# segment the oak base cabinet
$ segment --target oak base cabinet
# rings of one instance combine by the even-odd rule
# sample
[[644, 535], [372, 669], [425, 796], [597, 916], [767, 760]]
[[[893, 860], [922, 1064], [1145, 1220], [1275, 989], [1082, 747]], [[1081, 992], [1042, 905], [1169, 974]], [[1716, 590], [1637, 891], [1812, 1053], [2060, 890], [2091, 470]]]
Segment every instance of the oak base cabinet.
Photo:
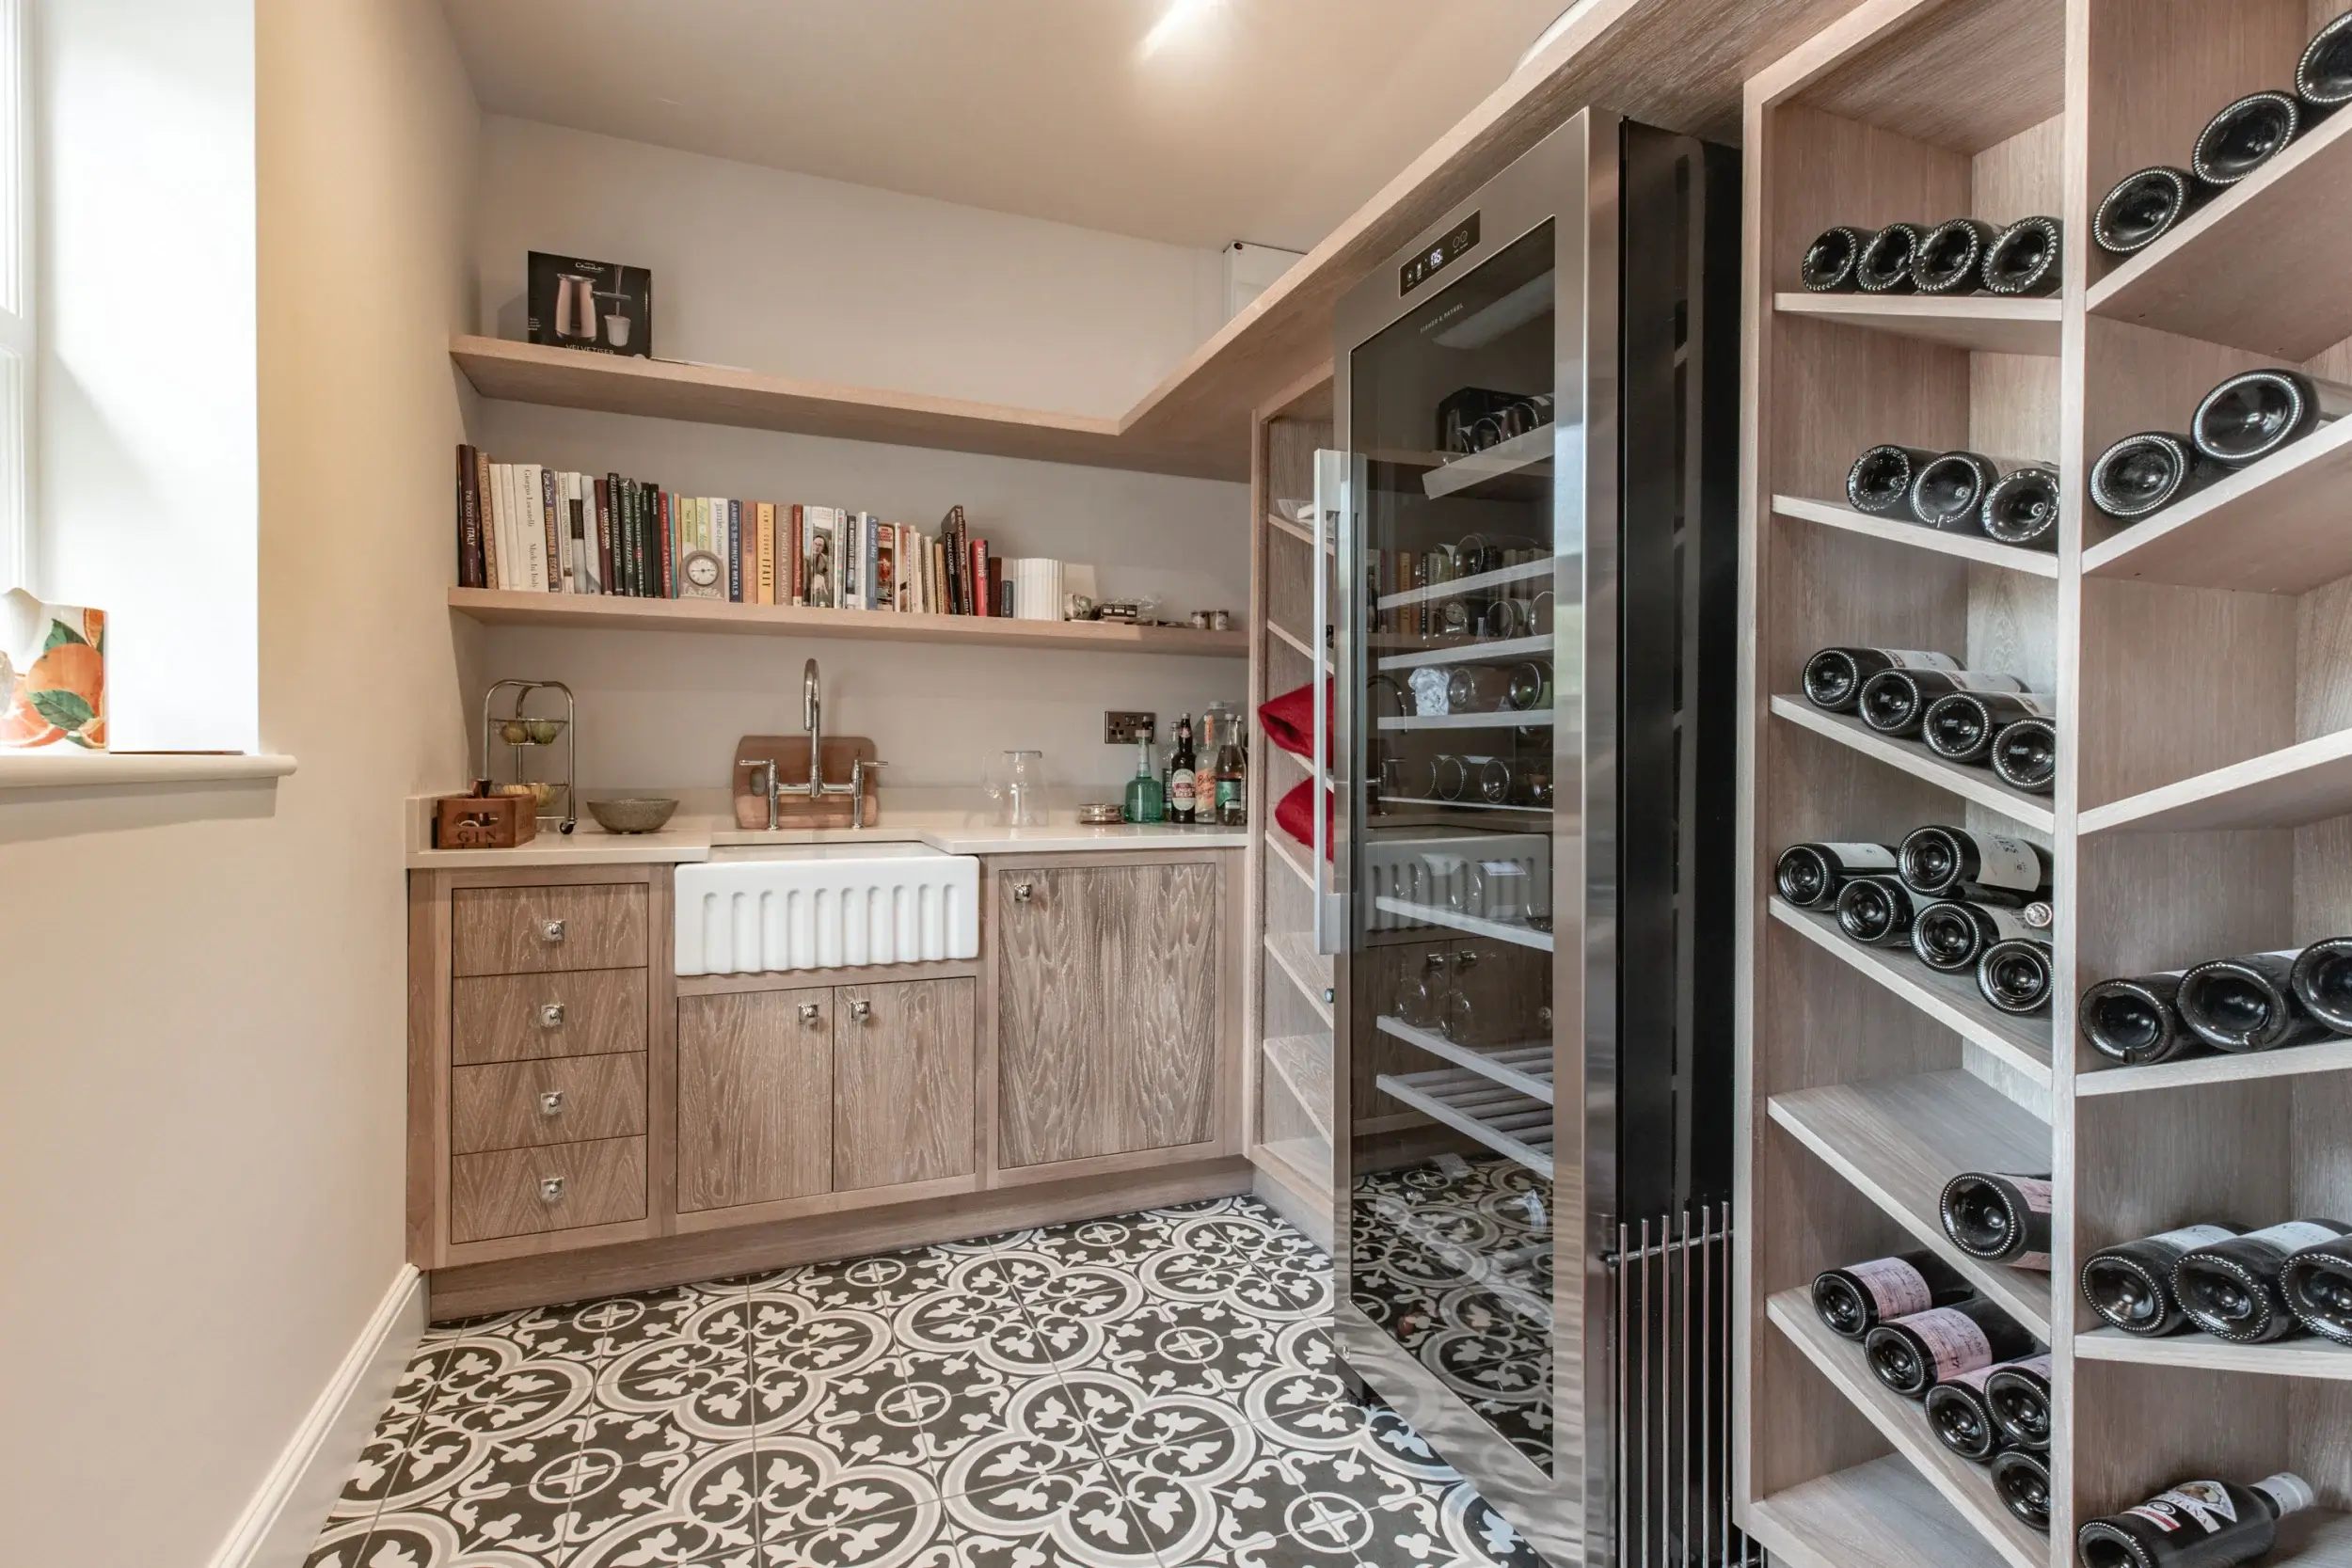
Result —
[[782, 1200], [832, 1191], [834, 1008], [830, 988], [680, 997], [677, 1006], [677, 1207], [682, 1213]]
[[834, 1190], [843, 1192], [971, 1175], [975, 1172], [975, 982], [969, 978], [845, 987], [836, 991], [833, 1107]]

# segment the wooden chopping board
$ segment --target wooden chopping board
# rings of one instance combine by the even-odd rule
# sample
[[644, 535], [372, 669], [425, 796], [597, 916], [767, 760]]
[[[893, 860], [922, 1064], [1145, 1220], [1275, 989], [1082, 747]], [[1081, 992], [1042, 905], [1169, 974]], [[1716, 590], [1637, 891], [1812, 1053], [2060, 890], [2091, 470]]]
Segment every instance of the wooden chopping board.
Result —
[[[757, 764], [772, 759], [777, 763], [780, 782], [787, 788], [797, 784], [804, 786], [808, 776], [809, 736], [748, 735], [738, 740], [732, 771], [735, 816], [739, 829], [763, 831], [768, 825], [767, 798], [753, 775]], [[879, 824], [878, 770], [867, 773], [866, 793], [858, 803], [863, 821], [853, 819], [849, 796], [835, 795], [813, 803], [804, 793], [784, 795], [779, 802], [778, 824], [794, 828], [873, 827]], [[850, 784], [854, 761], [877, 761], [878, 748], [869, 737], [827, 736], [823, 740], [822, 777], [827, 784]]]

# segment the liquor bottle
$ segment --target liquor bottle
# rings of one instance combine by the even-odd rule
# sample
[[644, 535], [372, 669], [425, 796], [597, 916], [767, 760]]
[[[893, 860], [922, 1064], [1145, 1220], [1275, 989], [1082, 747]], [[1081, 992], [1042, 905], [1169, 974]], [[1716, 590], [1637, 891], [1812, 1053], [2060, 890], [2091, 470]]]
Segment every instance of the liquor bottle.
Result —
[[2106, 515], [2120, 521], [2137, 521], [2225, 477], [2233, 470], [2198, 451], [2185, 436], [2164, 432], [2146, 432], [2124, 437], [2107, 448], [2092, 467], [2090, 481], [2090, 499]]
[[1931, 750], [1947, 760], [1969, 764], [1988, 761], [1997, 734], [2005, 725], [2026, 718], [2056, 719], [2056, 699], [2047, 694], [1954, 692], [1936, 699], [1928, 708], [1921, 721], [1921, 737]]
[[2027, 840], [1958, 827], [1929, 825], [1912, 831], [1898, 848], [1899, 875], [1912, 892], [1931, 898], [1957, 898], [2021, 905], [2047, 899], [2052, 884], [2052, 864], [2048, 852]]
[[1919, 471], [1940, 455], [1936, 451], [1890, 444], [1871, 447], [1860, 454], [1849, 471], [1846, 489], [1850, 503], [1856, 511], [1871, 515], [1907, 515], [1913, 484]]
[[2045, 939], [2034, 937], [2006, 939], [1988, 947], [1978, 961], [1977, 978], [1979, 994], [2002, 1012], [2017, 1016], [2036, 1015], [2048, 1009], [2052, 991], [2054, 950]]
[[1964, 1172], [1952, 1177], [1944, 1187], [1938, 1203], [1944, 1228], [1954, 1243], [1970, 1256], [2017, 1268], [2045, 1271], [2050, 1269], [2052, 1186], [2048, 1174], [2034, 1176]]
[[1997, 230], [1991, 225], [1975, 218], [1959, 217], [1935, 226], [1921, 238], [1910, 270], [1917, 292], [1931, 295], [1955, 295], [1973, 292], [1982, 287], [1982, 268], [1985, 256], [1997, 237]]
[[2216, 192], [2185, 170], [2159, 165], [2127, 175], [2111, 189], [2093, 214], [2093, 237], [2102, 248], [2115, 255], [2129, 255], [2153, 244]]
[[[1947, 898], [1917, 911], [1910, 936], [1915, 954], [1931, 969], [1944, 973], [1962, 974], [1976, 968], [1988, 948], [2001, 942], [2033, 937], [2047, 927], [2049, 905], [2038, 902], [2020, 909]], [[2040, 911], [2042, 919], [2032, 918]]]
[[2244, 1234], [2243, 1227], [2223, 1223], [2202, 1223], [2116, 1244], [2092, 1253], [2082, 1264], [2079, 1282], [2085, 1300], [2106, 1323], [2129, 1334], [2149, 1338], [2169, 1336], [2186, 1323], [2173, 1290], [2173, 1271], [2183, 1257], [2194, 1250]]
[[2156, 1063], [2201, 1053], [2201, 1041], [2183, 1025], [2175, 1003], [2183, 971], [2102, 980], [2085, 990], [2078, 1006], [2083, 1034], [2097, 1051], [2115, 1061], [2135, 1065]]
[[1951, 656], [1940, 652], [1854, 647], [1831, 647], [1819, 650], [1809, 658], [1804, 670], [1803, 688], [1807, 700], [1818, 707], [1834, 712], [1851, 712], [1858, 706], [1862, 688], [1872, 676], [1890, 669], [1957, 672], [1961, 666]]
[[[2340, 1239], [2303, 1249], [2290, 1258], [2281, 1272], [2281, 1289], [2290, 1309], [2306, 1329], [2336, 1342], [2352, 1346], [2352, 1241]], [[1820, 1299], [1817, 1282], [1816, 1302]]]
[[1230, 732], [1219, 749], [1216, 763], [1214, 805], [1216, 824], [1229, 828], [1239, 828], [1247, 826], [1247, 757], [1237, 737]]
[[2315, 942], [2303, 949], [2291, 971], [2291, 985], [2298, 1000], [2310, 1014], [2338, 1033], [2352, 1034], [2352, 937], [2337, 937]]
[[2238, 467], [2258, 461], [2352, 411], [2352, 387], [2316, 379], [2292, 369], [2264, 369], [2230, 376], [2206, 394], [2191, 419], [2189, 436], [2198, 451], [2217, 462]]
[[1149, 737], [1138, 736], [1137, 771], [1126, 787], [1122, 810], [1126, 821], [1133, 824], [1157, 824], [1164, 820], [1166, 810], [1165, 791], [1154, 764], [1152, 743]]
[[1972, 1370], [2033, 1354], [2032, 1338], [1982, 1297], [1971, 1297], [1962, 1302], [1883, 1323], [1867, 1332], [1864, 1341], [1866, 1357], [1881, 1384], [1905, 1398], [1921, 1399], [1933, 1385]]
[[2058, 735], [2055, 719], [2027, 717], [2006, 723], [1996, 734], [1988, 758], [1996, 776], [2011, 787], [2026, 793], [2048, 794], [2053, 790], [2058, 759]]
[[2060, 509], [2058, 477], [2054, 468], [2032, 463], [2003, 475], [1986, 491], [1978, 521], [1981, 531], [1997, 542], [2022, 547], [2056, 550]]
[[2316, 121], [2352, 100], [2352, 13], [2328, 23], [2315, 34], [2299, 58], [2295, 79], [2296, 91], [2302, 103], [2307, 120]]
[[2077, 1532], [2077, 1550], [2083, 1568], [2234, 1568], [2268, 1556], [2276, 1543], [2279, 1519], [2313, 1505], [2316, 1495], [2311, 1484], [2295, 1472], [2279, 1472], [2249, 1486], [2210, 1479], [2180, 1481], [2153, 1498], [2122, 1512], [2085, 1522]]
[[2051, 1356], [2044, 1353], [1994, 1369], [1983, 1386], [1984, 1399], [2002, 1435], [2017, 1447], [2045, 1452], [2051, 1445], [2053, 1424], [2050, 1404]]
[[1823, 231], [1812, 241], [1801, 261], [1799, 274], [1802, 286], [1811, 293], [1847, 293], [1859, 288], [1855, 274], [1859, 259], [1870, 236], [1858, 229], [1838, 225]]
[[1912, 275], [1912, 265], [1925, 232], [1919, 225], [1898, 221], [1877, 230], [1867, 243], [1856, 263], [1856, 282], [1865, 293], [1898, 293], [1914, 292], [1915, 286]]
[[2192, 150], [2191, 172], [2211, 186], [2229, 186], [2246, 179], [2287, 146], [2302, 127], [2300, 105], [2295, 94], [2267, 89], [2242, 97], [2217, 112], [2199, 134]]
[[1907, 736], [1917, 734], [1927, 707], [1935, 698], [1958, 690], [2023, 692], [2026, 684], [2014, 675], [1979, 672], [1892, 669], [1872, 675], [1864, 685], [1857, 706], [1858, 714], [1871, 729], [1889, 736]]
[[1190, 716], [1183, 715], [1178, 721], [1174, 750], [1170, 759], [1168, 793], [1168, 819], [1173, 823], [1188, 826], [1196, 821], [1198, 800], [1198, 760], [1195, 752]]
[[1991, 1479], [1995, 1492], [2011, 1515], [2044, 1535], [2050, 1530], [2051, 1487], [2047, 1461], [2042, 1456], [2025, 1449], [2008, 1449], [1995, 1455], [1991, 1465]]
[[1914, 519], [1942, 531], [1975, 533], [1980, 530], [1983, 502], [2006, 467], [2018, 467], [1966, 451], [1943, 452], [1917, 471], [1907, 501]]
[[1876, 843], [1809, 843], [1791, 846], [1783, 851], [1776, 863], [1775, 885], [1782, 897], [1802, 909], [1828, 909], [1834, 907], [1844, 885], [1857, 876], [1892, 873], [1898, 862], [1893, 847]]
[[2351, 1232], [2352, 1227], [2324, 1219], [2302, 1219], [2212, 1243], [2185, 1254], [2175, 1265], [2172, 1285], [2180, 1308], [2196, 1326], [2220, 1338], [2239, 1343], [2264, 1343], [2291, 1334], [2298, 1326], [2285, 1301], [2280, 1281], [2286, 1260], [2293, 1255]]
[[1838, 894], [1835, 911], [1840, 927], [1849, 937], [1867, 944], [1891, 946], [1907, 942], [1915, 913], [1912, 897], [1897, 878], [1883, 875], [1857, 877], [1847, 881]]
[[2010, 298], [2056, 294], [2062, 285], [2062, 253], [2061, 224], [2054, 217], [2036, 215], [2017, 220], [2000, 232], [1987, 251], [1982, 263], [1983, 285], [1990, 293]]
[[2208, 960], [2184, 972], [2174, 1001], [2184, 1024], [2206, 1043], [2221, 1051], [2243, 1054], [2302, 1043], [2327, 1036], [2328, 1027], [2307, 1012], [2292, 988], [2292, 974], [2299, 950], [2286, 950]]
[[1986, 1382], [1998, 1369], [1998, 1364], [1973, 1370], [1930, 1386], [1924, 1398], [1925, 1411], [1931, 1430], [1944, 1447], [1960, 1456], [1980, 1464], [1989, 1462], [2001, 1446], [2001, 1432], [1994, 1419], [1984, 1391]]
[[1951, 1266], [1931, 1251], [1920, 1250], [1822, 1271], [1813, 1281], [1810, 1298], [1822, 1323], [1842, 1338], [1859, 1341], [1880, 1323], [1964, 1301], [1974, 1294], [1973, 1289]]

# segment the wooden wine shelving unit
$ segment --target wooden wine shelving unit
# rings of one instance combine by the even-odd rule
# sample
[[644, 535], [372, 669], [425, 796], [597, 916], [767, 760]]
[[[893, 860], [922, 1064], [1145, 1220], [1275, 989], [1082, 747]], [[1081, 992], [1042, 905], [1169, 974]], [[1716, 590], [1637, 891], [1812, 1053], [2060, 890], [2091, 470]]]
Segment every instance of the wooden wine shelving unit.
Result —
[[[2142, 255], [2119, 261], [2088, 239], [2095, 202], [2129, 170], [2182, 162], [2204, 119], [2236, 96], [2289, 83], [2304, 41], [2349, 0], [1867, 0], [1748, 83], [1743, 746], [1736, 1513], [1776, 1562], [1806, 1568], [2064, 1568], [2076, 1525], [2197, 1473], [2248, 1479], [2292, 1466], [2317, 1486], [2321, 1507], [2292, 1521], [2266, 1564], [2352, 1566], [2352, 1351], [2309, 1339], [2239, 1348], [2197, 1334], [2147, 1342], [2101, 1329], [2072, 1283], [2088, 1251], [2199, 1219], [2352, 1218], [2352, 1040], [2122, 1069], [2078, 1041], [2073, 1002], [2093, 981], [2352, 931], [2352, 420], [2128, 529], [2088, 508], [2088, 462], [2127, 433], [2182, 429], [2199, 396], [2233, 372], [2281, 362], [2351, 381], [2352, 114], [2336, 117]], [[2004, 1513], [1984, 1472], [1938, 1448], [1919, 1409], [1872, 1384], [1853, 1347], [1818, 1330], [1803, 1292], [1820, 1269], [1916, 1246], [1934, 1248], [2052, 1351], [2054, 1530], [2044, 1539]], [[1772, 897], [1771, 865], [1788, 842], [1883, 838], [1938, 820], [2025, 835], [2050, 848], [2056, 867], [2056, 1002], [2051, 1019], [2010, 1019], [1899, 951], [1855, 947], [1828, 921]], [[2053, 794], [2033, 797], [1792, 698], [1805, 655], [1829, 643], [1942, 649], [2058, 695], [2062, 767]], [[2060, 217], [2067, 236], [2063, 295], [2037, 301], [1820, 298], [1797, 291], [1796, 261], [1822, 228], [1971, 215], [2001, 223], [2037, 213]], [[1836, 500], [1852, 457], [1879, 441], [2057, 462], [2065, 482], [2060, 549], [2040, 554], [1860, 515]], [[1963, 1259], [1942, 1236], [1935, 1197], [1946, 1177], [1964, 1167], [2052, 1172], [2059, 1198], [2049, 1275]]]

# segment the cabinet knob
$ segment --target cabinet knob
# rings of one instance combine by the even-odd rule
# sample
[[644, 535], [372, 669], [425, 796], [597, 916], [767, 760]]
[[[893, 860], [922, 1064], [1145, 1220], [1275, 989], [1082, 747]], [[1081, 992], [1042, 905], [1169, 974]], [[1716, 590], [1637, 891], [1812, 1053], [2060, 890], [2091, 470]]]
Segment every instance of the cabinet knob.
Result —
[[561, 1002], [548, 1002], [540, 1005], [537, 1015], [538, 1024], [542, 1029], [550, 1030], [558, 1028], [564, 1024], [565, 1017], [565, 1005]]
[[1456, 954], [1454, 961], [1457, 970], [1467, 970], [1476, 967], [1480, 956], [1473, 950], [1463, 950]]
[[857, 1022], [864, 1022], [869, 1019], [871, 1011], [871, 1005], [869, 1001], [861, 999], [851, 1001], [849, 1006], [850, 1017]]
[[565, 1091], [559, 1089], [542, 1091], [538, 1098], [540, 1114], [546, 1118], [553, 1118], [561, 1116], [564, 1111]]
[[540, 934], [543, 941], [550, 944], [560, 944], [565, 940], [566, 928], [564, 920], [558, 918], [551, 918], [541, 921]]
[[538, 1190], [542, 1202], [548, 1205], [559, 1203], [564, 1198], [567, 1178], [558, 1175], [543, 1177], [539, 1180]]
[[819, 1003], [807, 1002], [799, 1005], [799, 1017], [803, 1023], [815, 1023], [820, 1021], [821, 1009]]
[[1027, 903], [1032, 901], [1033, 894], [1033, 884], [1028, 882], [1019, 882], [1012, 885], [1012, 897], [1016, 903]]

